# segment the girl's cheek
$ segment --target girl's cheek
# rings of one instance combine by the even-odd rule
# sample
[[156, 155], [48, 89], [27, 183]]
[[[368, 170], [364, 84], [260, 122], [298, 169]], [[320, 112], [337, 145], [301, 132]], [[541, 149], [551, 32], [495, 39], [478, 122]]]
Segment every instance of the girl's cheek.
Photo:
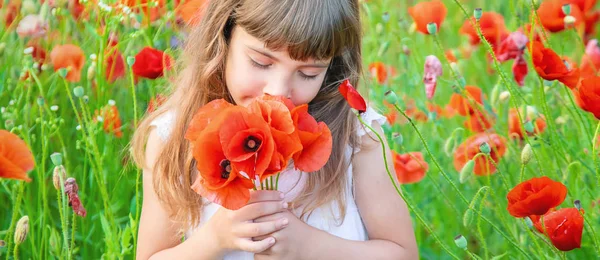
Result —
[[244, 68], [237, 70], [235, 74], [230, 76], [229, 80], [227, 82], [228, 88], [232, 96], [236, 102], [241, 105], [247, 105], [253, 98], [258, 97], [262, 95], [262, 89], [263, 83], [261, 78], [260, 73], [256, 73], [250, 68]]

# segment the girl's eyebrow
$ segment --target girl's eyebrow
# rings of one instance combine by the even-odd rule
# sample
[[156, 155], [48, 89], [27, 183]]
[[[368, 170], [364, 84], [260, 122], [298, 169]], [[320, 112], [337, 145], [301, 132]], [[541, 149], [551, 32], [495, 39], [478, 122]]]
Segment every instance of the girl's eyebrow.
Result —
[[[253, 51], [263, 55], [277, 62], [279, 62], [279, 60], [275, 57], [269, 53], [253, 47], [246, 45], [247, 48]], [[299, 66], [302, 67], [321, 68], [327, 68], [329, 67], [329, 63], [322, 62], [318, 62], [318, 61], [313, 64], [309, 64]]]

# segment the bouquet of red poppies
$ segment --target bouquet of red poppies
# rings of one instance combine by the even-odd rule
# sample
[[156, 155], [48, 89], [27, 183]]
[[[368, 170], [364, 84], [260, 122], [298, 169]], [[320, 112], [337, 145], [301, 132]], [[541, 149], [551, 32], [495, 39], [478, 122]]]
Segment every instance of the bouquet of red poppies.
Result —
[[249, 201], [251, 189], [261, 188], [268, 189], [276, 189], [279, 174], [288, 167], [291, 159], [295, 168], [304, 172], [313, 172], [322, 168], [330, 157], [332, 146], [332, 139], [330, 130], [324, 122], [317, 122], [308, 112], [308, 104], [296, 106], [288, 99], [281, 97], [267, 96], [255, 99], [248, 107], [234, 105], [222, 99], [212, 101], [200, 108], [194, 116], [185, 135], [186, 139], [192, 143], [193, 154], [199, 174], [192, 186], [193, 190], [210, 201], [232, 210], [239, 209]]

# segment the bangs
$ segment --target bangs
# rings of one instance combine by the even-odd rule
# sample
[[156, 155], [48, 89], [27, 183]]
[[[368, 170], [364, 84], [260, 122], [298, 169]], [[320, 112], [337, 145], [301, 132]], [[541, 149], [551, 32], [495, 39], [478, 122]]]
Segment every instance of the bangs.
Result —
[[265, 42], [267, 48], [274, 50], [282, 50], [286, 48], [291, 58], [295, 60], [306, 60], [310, 58], [321, 60], [339, 56], [348, 48], [352, 49], [360, 44], [360, 26], [358, 18], [358, 10], [357, 1], [353, 0], [245, 0], [235, 11], [234, 17], [237, 24], [243, 28], [251, 35]]

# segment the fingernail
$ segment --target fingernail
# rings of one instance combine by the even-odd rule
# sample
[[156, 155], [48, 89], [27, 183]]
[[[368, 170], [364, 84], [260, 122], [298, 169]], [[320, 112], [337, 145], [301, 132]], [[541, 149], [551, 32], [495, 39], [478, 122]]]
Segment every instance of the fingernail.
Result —
[[280, 192], [280, 198], [283, 199], [285, 197], [284, 193]]
[[284, 202], [282, 206], [284, 207], [282, 208], [287, 208], [288, 207], [288, 203], [286, 202]]
[[274, 244], [275, 242], [275, 238], [271, 238], [273, 237], [269, 238], [268, 244], [269, 243], [270, 244]]
[[286, 218], [284, 218], [281, 223], [282, 223], [282, 226], [286, 226], [289, 222], [290, 221]]

